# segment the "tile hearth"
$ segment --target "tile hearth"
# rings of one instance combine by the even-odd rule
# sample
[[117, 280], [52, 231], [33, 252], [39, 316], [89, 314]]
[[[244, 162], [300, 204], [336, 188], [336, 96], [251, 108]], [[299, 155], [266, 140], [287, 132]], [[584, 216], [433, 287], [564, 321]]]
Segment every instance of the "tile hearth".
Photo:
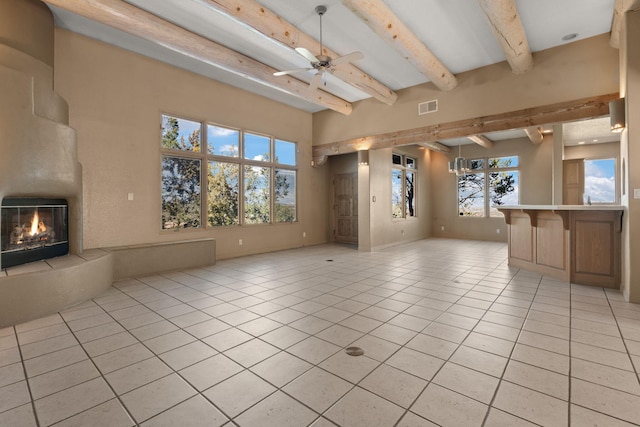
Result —
[[[0, 425], [32, 426], [170, 426], [400, 426], [407, 427], [441, 425], [463, 426], [592, 425], [623, 426], [640, 424], [640, 305], [626, 303], [619, 292], [563, 283], [506, 266], [506, 244], [474, 241], [431, 239], [368, 253], [333, 244], [221, 261], [215, 266], [119, 281], [103, 295], [65, 312], [0, 330]], [[362, 347], [364, 356], [347, 356], [345, 347]]]

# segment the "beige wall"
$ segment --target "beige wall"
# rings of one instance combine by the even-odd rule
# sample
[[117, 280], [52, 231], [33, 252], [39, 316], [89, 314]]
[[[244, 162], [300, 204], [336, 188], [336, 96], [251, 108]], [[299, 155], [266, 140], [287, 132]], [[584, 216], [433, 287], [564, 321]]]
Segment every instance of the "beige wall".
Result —
[[568, 146], [564, 148], [564, 160], [575, 159], [602, 159], [613, 158], [618, 160], [620, 156], [620, 143], [617, 141], [613, 142], [596, 144], [591, 144]]
[[622, 187], [626, 190], [622, 197], [622, 203], [626, 208], [623, 220], [623, 269], [622, 290], [630, 301], [640, 303], [640, 220], [640, 199], [634, 199], [634, 189], [640, 189], [640, 155], [640, 52], [637, 47], [640, 42], [640, 11], [628, 12], [625, 17], [626, 30], [621, 42], [621, 85], [620, 90], [626, 101], [626, 129], [621, 135], [621, 164], [624, 164], [623, 183]]
[[[328, 183], [326, 169], [311, 167], [312, 115], [220, 83], [62, 29], [56, 29], [55, 56], [55, 90], [67, 100], [70, 107], [70, 125], [77, 130], [79, 159], [83, 166], [84, 200], [84, 248], [92, 248], [210, 237], [216, 238], [218, 258], [223, 258], [326, 242], [328, 225], [326, 214]], [[160, 170], [160, 156], [161, 116], [163, 112], [201, 121], [208, 121], [258, 132], [297, 142], [299, 151], [298, 200], [299, 222], [291, 224], [221, 228], [202, 230], [161, 231]], [[127, 201], [128, 193], [134, 193], [134, 201]]]
[[[431, 175], [430, 171], [431, 159], [431, 151], [413, 146], [409, 146], [396, 149], [377, 150], [369, 152], [369, 166], [358, 165], [358, 152], [330, 157], [327, 168], [332, 178], [335, 174], [358, 173], [358, 247], [362, 250], [372, 250], [429, 237], [431, 228]], [[391, 213], [391, 182], [392, 156], [393, 152], [407, 155], [417, 160], [416, 206], [417, 217], [402, 219], [393, 219]], [[333, 196], [327, 210], [330, 221], [330, 239], [333, 240], [332, 231], [335, 227], [335, 215], [333, 207]]]
[[[447, 154], [435, 153], [432, 169], [433, 188], [432, 192], [433, 202], [433, 236], [449, 237], [496, 241], [506, 241], [506, 227], [503, 218], [478, 218], [462, 217], [458, 216], [457, 195], [457, 175], [448, 172], [447, 162], [452, 161], [458, 154], [457, 149]], [[552, 180], [551, 163], [553, 144], [553, 139], [546, 136], [542, 144], [533, 144], [526, 138], [522, 138], [496, 142], [490, 150], [474, 144], [462, 146], [462, 156], [468, 159], [487, 157], [497, 157], [519, 155], [520, 204], [551, 204]]]
[[[618, 71], [618, 51], [608, 46], [608, 36], [604, 35], [534, 54], [535, 67], [530, 73], [513, 75], [505, 62], [458, 75], [459, 86], [453, 91], [445, 93], [428, 84], [400, 91], [398, 101], [392, 108], [370, 99], [356, 103], [350, 117], [326, 110], [312, 115], [61, 29], [56, 29], [55, 89], [70, 103], [70, 124], [78, 131], [78, 150], [83, 169], [84, 197], [84, 247], [89, 248], [205, 237], [215, 237], [218, 242], [218, 258], [222, 258], [325, 242], [329, 239], [331, 167], [311, 168], [311, 143], [317, 144], [505, 112], [616, 92], [619, 88]], [[299, 142], [299, 223], [274, 226], [235, 227], [202, 231], [160, 232], [160, 116], [162, 112], [243, 128]], [[420, 149], [419, 218], [393, 222], [390, 213], [390, 187], [391, 149], [372, 151], [366, 174], [356, 165], [361, 183], [366, 176], [366, 185], [359, 190], [378, 202], [359, 206], [360, 211], [367, 209], [369, 227], [366, 247], [377, 248], [432, 235], [492, 240], [505, 240], [503, 219], [482, 219], [480, 224], [457, 216], [454, 176], [447, 172], [445, 163], [453, 157]], [[521, 203], [551, 203], [553, 143], [545, 140], [539, 147], [523, 140], [496, 144], [490, 155], [506, 155], [516, 147], [521, 159]], [[438, 98], [440, 111], [424, 116], [417, 116], [417, 103]], [[640, 156], [623, 143], [621, 150], [627, 163], [640, 161]], [[640, 242], [640, 236], [632, 229], [626, 237], [627, 255], [632, 254], [631, 237]], [[629, 172], [629, 184], [640, 188], [640, 178]], [[480, 147], [468, 146], [465, 157], [471, 157]], [[631, 71], [628, 81], [640, 81]], [[127, 193], [134, 193], [134, 201], [127, 201]], [[627, 269], [625, 279], [629, 281], [632, 273]]]
[[[429, 237], [431, 226], [431, 205], [432, 201], [430, 197], [431, 185], [431, 152], [426, 149], [415, 147], [399, 147], [395, 149], [372, 150], [369, 154], [369, 174], [370, 184], [368, 201], [370, 201], [370, 241], [372, 249], [385, 247]], [[391, 193], [392, 153], [404, 154], [417, 159], [416, 206], [416, 216], [403, 219], [396, 219], [392, 217]]]
[[[458, 74], [458, 86], [450, 92], [442, 92], [430, 83], [399, 91], [397, 102], [391, 107], [372, 99], [356, 102], [353, 111], [349, 116], [326, 110], [314, 114], [313, 144], [321, 144], [383, 133], [484, 116], [618, 92], [619, 88], [618, 51], [608, 44], [609, 34], [599, 36], [533, 54], [534, 66], [531, 71], [518, 75], [513, 74], [505, 62]], [[418, 116], [417, 103], [438, 98], [439, 112]]]

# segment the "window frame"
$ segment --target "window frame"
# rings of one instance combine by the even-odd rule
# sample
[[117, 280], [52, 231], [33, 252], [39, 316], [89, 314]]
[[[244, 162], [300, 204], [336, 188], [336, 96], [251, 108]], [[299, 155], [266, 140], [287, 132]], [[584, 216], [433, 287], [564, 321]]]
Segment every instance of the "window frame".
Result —
[[[184, 115], [161, 112], [160, 141], [160, 166], [165, 157], [172, 158], [183, 158], [200, 161], [200, 225], [196, 227], [184, 227], [164, 228], [163, 215], [164, 211], [161, 203], [160, 228], [161, 232], [181, 230], [188, 230], [192, 231], [236, 227], [275, 225], [297, 223], [299, 209], [298, 204], [299, 154], [298, 143], [274, 136], [246, 129], [228, 126], [205, 120], [195, 120]], [[209, 178], [208, 174], [210, 162], [233, 164], [237, 166], [238, 172], [237, 180], [238, 186], [238, 205], [237, 220], [235, 224], [213, 225], [209, 224]], [[253, 167], [268, 168], [269, 172], [268, 184], [269, 188], [269, 221], [262, 223], [246, 223], [245, 218], [245, 167]], [[165, 117], [194, 122], [200, 124], [200, 150], [196, 152], [163, 147], [163, 124]], [[290, 221], [279, 221], [276, 217], [276, 170], [283, 170], [292, 171], [295, 178], [293, 199], [294, 203], [293, 210], [295, 218]], [[238, 152], [236, 156], [229, 156], [209, 152], [209, 126], [237, 132], [238, 136]], [[245, 158], [245, 134], [249, 134], [269, 138], [269, 161], [264, 161]], [[293, 144], [293, 163], [280, 163], [276, 158], [276, 141]], [[160, 183], [161, 202], [164, 188], [161, 178]]]
[[[392, 152], [391, 171], [391, 180], [392, 185], [391, 190], [391, 217], [393, 221], [407, 220], [418, 218], [417, 199], [418, 157], [416, 157], [397, 152]], [[394, 192], [393, 187], [394, 171], [399, 171], [402, 183], [401, 192], [401, 216], [394, 216]], [[413, 174], [413, 215], [408, 215], [407, 179], [407, 174]], [[401, 163], [395, 162], [397, 158]]]
[[[473, 218], [477, 219], [486, 218], [503, 218], [503, 214], [499, 212], [493, 213], [491, 197], [492, 186], [490, 177], [491, 173], [512, 172], [517, 174], [517, 187], [518, 205], [520, 201], [521, 176], [520, 171], [520, 156], [517, 154], [498, 155], [473, 158], [469, 160], [470, 165], [473, 165], [470, 171], [460, 176], [456, 176], [456, 209], [459, 218]], [[482, 215], [465, 215], [460, 208], [460, 179], [471, 174], [483, 175], [483, 187], [482, 191], [483, 203], [483, 208]], [[508, 158], [515, 158], [517, 162], [516, 166], [500, 167], [491, 167], [490, 162], [493, 159], [505, 159]]]

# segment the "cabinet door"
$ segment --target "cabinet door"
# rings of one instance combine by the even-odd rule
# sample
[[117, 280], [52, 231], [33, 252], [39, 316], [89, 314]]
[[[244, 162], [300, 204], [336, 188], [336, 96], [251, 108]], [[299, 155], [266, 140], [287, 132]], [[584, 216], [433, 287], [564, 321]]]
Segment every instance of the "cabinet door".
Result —
[[584, 189], [584, 159], [563, 160], [563, 204], [568, 205], [583, 205]]
[[620, 283], [621, 259], [621, 219], [622, 211], [573, 211], [571, 217], [571, 282], [613, 288], [618, 288]]

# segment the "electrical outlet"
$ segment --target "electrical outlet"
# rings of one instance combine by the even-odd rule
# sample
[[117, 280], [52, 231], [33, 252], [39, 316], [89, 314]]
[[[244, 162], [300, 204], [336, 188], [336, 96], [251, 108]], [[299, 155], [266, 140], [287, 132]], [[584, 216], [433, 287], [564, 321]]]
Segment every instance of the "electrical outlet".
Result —
[[129, 201], [133, 201], [134, 199], [134, 193], [130, 192], [129, 192], [127, 196], [128, 200]]
[[242, 246], [243, 244], [243, 240], [241, 239], [239, 239], [239, 246]]
[[500, 232], [500, 229], [496, 229], [496, 233], [499, 234], [500, 234], [501, 230]]
[[306, 236], [306, 232], [303, 232], [302, 235], [303, 238], [307, 237]]
[[445, 226], [443, 224], [441, 227], [441, 231], [444, 231], [445, 230]]

